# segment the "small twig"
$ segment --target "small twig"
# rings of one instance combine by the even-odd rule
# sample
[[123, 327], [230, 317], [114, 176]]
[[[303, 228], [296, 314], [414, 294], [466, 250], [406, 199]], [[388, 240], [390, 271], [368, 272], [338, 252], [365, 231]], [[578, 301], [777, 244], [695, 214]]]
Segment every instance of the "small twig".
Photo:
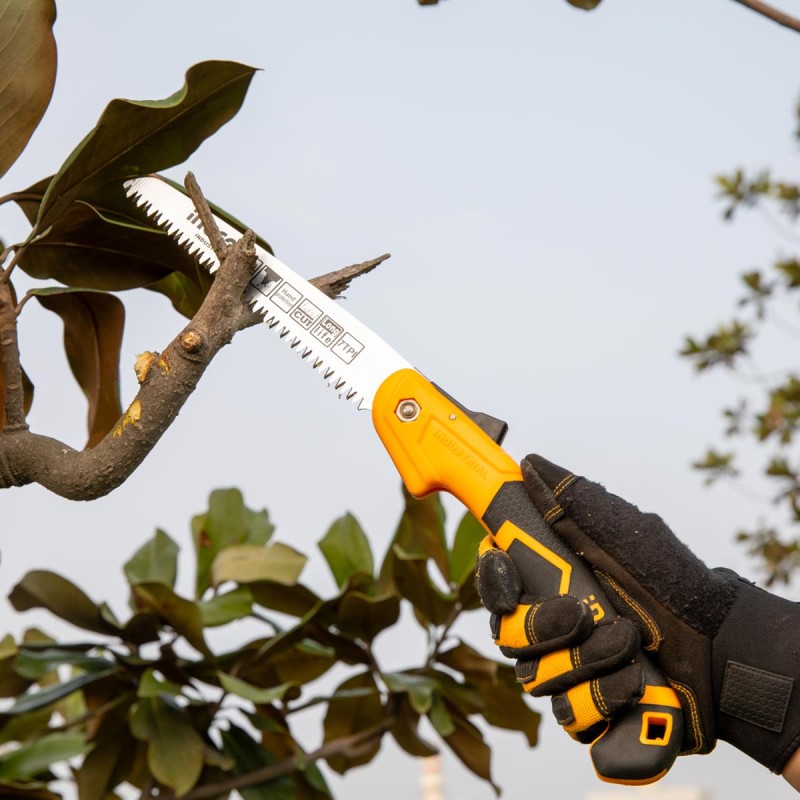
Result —
[[212, 247], [217, 257], [221, 263], [227, 255], [229, 248], [218, 227], [208, 204], [192, 171], [186, 173], [184, 184], [199, 216], [205, 232], [208, 236]]
[[445, 641], [454, 623], [463, 609], [461, 602], [456, 602], [451, 609], [441, 631], [434, 641], [432, 648], [425, 665], [426, 669], [431, 668], [436, 660], [441, 648]]
[[24, 296], [15, 307], [15, 316], [19, 317], [20, 313], [27, 302], [31, 300], [34, 295], [29, 293]]
[[785, 13], [759, 0], [734, 0], [734, 1], [767, 18], [782, 26], [800, 33], [800, 20]]
[[18, 263], [22, 255], [26, 251], [26, 246], [15, 246], [6, 249], [14, 249], [14, 254], [8, 266], [4, 268], [0, 271], [0, 283], [8, 284], [10, 279], [11, 274]]
[[346, 752], [375, 738], [381, 737], [395, 722], [395, 716], [390, 716], [383, 720], [379, 724], [353, 735], [336, 739], [307, 754], [299, 754], [291, 759], [216, 783], [204, 785], [184, 795], [183, 800], [206, 800], [220, 796], [224, 796], [233, 791], [272, 781], [322, 759], [326, 759]]
[[10, 253], [16, 249], [17, 245], [10, 245], [4, 249], [0, 255], [0, 268], [4, 264]]
[[390, 254], [384, 254], [376, 258], [367, 261], [342, 268], [310, 280], [312, 284], [329, 296], [333, 298], [339, 297], [349, 286], [353, 279], [371, 271], [390, 257]]

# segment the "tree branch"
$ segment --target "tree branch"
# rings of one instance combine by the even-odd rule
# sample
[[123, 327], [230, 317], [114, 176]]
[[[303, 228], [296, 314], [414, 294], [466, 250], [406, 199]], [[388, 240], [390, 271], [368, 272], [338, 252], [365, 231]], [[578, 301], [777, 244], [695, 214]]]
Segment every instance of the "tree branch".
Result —
[[376, 738], [380, 738], [391, 726], [395, 721], [396, 717], [390, 716], [374, 726], [358, 733], [330, 741], [311, 753], [299, 755], [291, 759], [216, 783], [204, 785], [186, 794], [182, 800], [207, 800], [225, 795], [230, 792], [274, 780], [297, 770], [308, 764], [353, 750]]
[[[26, 432], [28, 428], [25, 418], [24, 401], [24, 392], [18, 345], [16, 304], [11, 285], [0, 280], [0, 368], [2, 372], [0, 386], [4, 385], [5, 424], [3, 430], [12, 433]], [[0, 414], [0, 425], [2, 419]]]
[[[89, 500], [104, 496], [123, 483], [141, 463], [172, 423], [214, 357], [238, 332], [263, 319], [240, 302], [255, 265], [254, 235], [250, 230], [235, 244], [229, 245], [222, 240], [207, 203], [191, 173], [187, 178], [187, 187], [221, 263], [205, 300], [191, 321], [162, 353], [147, 353], [137, 359], [136, 370], [140, 385], [137, 395], [111, 432], [91, 450], [78, 451], [55, 439], [30, 432], [25, 422], [24, 395], [17, 339], [16, 311], [10, 284], [0, 282], [0, 365], [5, 386], [6, 423], [0, 432], [0, 489], [36, 483], [68, 499]], [[370, 271], [389, 256], [384, 256], [344, 268], [314, 279], [313, 283], [332, 298], [338, 296], [355, 277]]]
[[759, 0], [734, 0], [734, 1], [767, 18], [782, 26], [800, 33], [800, 19], [794, 17]]

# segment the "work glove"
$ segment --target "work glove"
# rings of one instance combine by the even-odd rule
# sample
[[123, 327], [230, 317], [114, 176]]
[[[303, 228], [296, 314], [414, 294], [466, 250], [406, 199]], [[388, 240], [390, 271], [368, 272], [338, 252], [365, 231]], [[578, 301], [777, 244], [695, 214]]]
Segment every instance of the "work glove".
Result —
[[800, 694], [792, 692], [800, 671], [800, 606], [759, 589], [727, 569], [709, 569], [678, 540], [659, 516], [640, 512], [635, 506], [537, 455], [529, 455], [521, 464], [525, 488], [542, 516], [567, 545], [585, 560], [620, 617], [612, 621], [592, 606], [592, 598], [532, 596], [523, 592], [521, 579], [511, 559], [487, 537], [480, 547], [476, 580], [483, 603], [492, 613], [492, 635], [504, 654], [516, 659], [517, 678], [532, 695], [551, 695], [556, 718], [576, 740], [594, 742], [617, 712], [637, 704], [645, 688], [641, 667], [631, 660], [640, 647], [650, 655], [679, 696], [684, 716], [683, 754], [710, 752], [721, 738], [777, 773], [800, 744]]

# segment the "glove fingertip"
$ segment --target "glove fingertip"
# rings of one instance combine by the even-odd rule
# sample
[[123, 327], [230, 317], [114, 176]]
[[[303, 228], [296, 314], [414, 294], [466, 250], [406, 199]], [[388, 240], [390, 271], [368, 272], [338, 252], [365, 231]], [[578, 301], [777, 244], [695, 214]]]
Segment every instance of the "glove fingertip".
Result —
[[510, 557], [503, 551], [495, 549], [485, 552], [479, 559], [476, 577], [476, 588], [483, 604], [488, 610], [495, 614], [507, 614], [513, 611], [519, 603], [523, 590], [521, 578]]

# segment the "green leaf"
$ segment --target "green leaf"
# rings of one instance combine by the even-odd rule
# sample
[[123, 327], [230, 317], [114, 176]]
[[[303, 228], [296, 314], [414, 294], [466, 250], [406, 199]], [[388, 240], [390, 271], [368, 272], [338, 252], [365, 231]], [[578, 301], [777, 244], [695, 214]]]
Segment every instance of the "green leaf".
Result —
[[348, 513], [334, 522], [318, 545], [331, 570], [337, 585], [341, 588], [353, 574], [362, 573], [372, 576], [374, 569], [373, 557], [369, 542], [362, 528], [354, 516]]
[[196, 314], [204, 300], [211, 282], [211, 277], [202, 272], [203, 278], [195, 279], [190, 278], [178, 271], [174, 271], [159, 280], [147, 285], [147, 289], [160, 293], [168, 298], [177, 312], [183, 316], [190, 319]]
[[3, 101], [0, 107], [0, 140], [3, 144], [0, 150], [0, 177], [5, 174], [24, 149], [46, 110], [52, 95], [56, 73], [56, 45], [52, 30], [56, 17], [55, 0], [7, 0], [0, 11], [0, 84]]
[[436, 747], [422, 738], [418, 732], [418, 727], [420, 715], [412, 709], [408, 696], [404, 696], [400, 702], [396, 712], [396, 720], [390, 729], [391, 733], [400, 747], [414, 757], [427, 757], [438, 753]]
[[99, 681], [119, 671], [118, 667], [114, 666], [100, 671], [81, 674], [67, 681], [49, 687], [40, 691], [33, 691], [18, 697], [14, 704], [3, 713], [10, 715], [17, 715], [26, 713], [49, 706], [74, 692]]
[[305, 586], [301, 584], [289, 586], [273, 581], [261, 581], [247, 586], [256, 603], [266, 608], [296, 617], [304, 617], [323, 604], [322, 600], [313, 592]]
[[[372, 674], [368, 671], [357, 675], [343, 682], [337, 689], [337, 693], [358, 688], [374, 689], [374, 693], [359, 697], [344, 696], [338, 700], [335, 693], [330, 702], [323, 723], [325, 742], [359, 733], [375, 726], [380, 722], [383, 713], [381, 699]], [[351, 768], [365, 764], [372, 760], [380, 748], [380, 737], [376, 736], [374, 740], [366, 743], [355, 752], [331, 756], [327, 760], [328, 765], [337, 773], [342, 774]]]
[[501, 794], [499, 788], [492, 780], [491, 773], [491, 749], [485, 744], [480, 730], [459, 714], [453, 713], [453, 709], [449, 709], [454, 728], [452, 733], [443, 738], [445, 742], [465, 766], [471, 771], [490, 784], [497, 795]]
[[426, 675], [419, 675], [406, 672], [383, 673], [382, 677], [388, 688], [395, 693], [407, 693], [412, 708], [418, 714], [425, 714], [430, 710], [433, 700], [433, 694], [436, 684], [432, 678]]
[[567, 0], [568, 3], [574, 7], [584, 10], [593, 10], [600, 4], [601, 0]]
[[400, 595], [411, 602], [418, 618], [423, 626], [432, 625], [443, 625], [448, 622], [457, 602], [457, 596], [442, 591], [432, 581], [427, 570], [427, 557], [407, 553], [395, 544], [394, 575], [394, 583]]
[[252, 611], [253, 599], [250, 589], [246, 587], [238, 587], [228, 592], [216, 595], [206, 601], [200, 602], [199, 605], [204, 627], [221, 626], [248, 616]]
[[398, 547], [405, 553], [412, 557], [431, 558], [436, 564], [445, 582], [450, 583], [450, 567], [444, 527], [445, 515], [439, 494], [435, 493], [423, 499], [413, 498], [403, 486], [405, 509], [398, 526], [381, 570], [380, 585], [384, 591], [390, 589], [394, 575], [395, 554]]
[[287, 545], [279, 543], [273, 543], [266, 545], [243, 544], [227, 547], [216, 556], [211, 569], [211, 584], [217, 586], [229, 580], [239, 583], [251, 583], [268, 580], [287, 585], [295, 584], [307, 560], [305, 556]]
[[455, 732], [456, 728], [452, 718], [441, 696], [437, 693], [433, 695], [429, 716], [431, 722], [438, 733], [443, 737], [449, 736]]
[[27, 573], [20, 582], [16, 584], [8, 597], [15, 610], [22, 611], [39, 608], [45, 608], [60, 618], [80, 628], [103, 634], [113, 634], [117, 630], [102, 618], [99, 607], [75, 585], [55, 573], [44, 570], [35, 570]]
[[113, 662], [101, 657], [89, 655], [79, 650], [69, 650], [57, 647], [42, 649], [31, 649], [23, 646], [19, 652], [16, 668], [17, 673], [23, 677], [37, 681], [61, 665], [67, 665], [89, 672], [94, 672], [107, 669], [114, 666]]
[[140, 548], [123, 567], [127, 579], [130, 585], [148, 582], [162, 583], [170, 588], [174, 588], [177, 572], [177, 562], [179, 547], [163, 530], [157, 529], [153, 537]]
[[91, 745], [87, 744], [83, 735], [67, 733], [54, 733], [43, 737], [34, 743], [0, 755], [0, 780], [16, 780], [32, 778], [46, 771], [51, 764], [64, 761], [87, 752], [91, 749]]
[[183, 693], [183, 687], [179, 684], [157, 675], [153, 668], [148, 668], [144, 672], [139, 680], [137, 695], [140, 698], [150, 698], [159, 697], [165, 695], [177, 696]]
[[193, 517], [191, 524], [192, 534], [197, 560], [196, 594], [199, 598], [210, 585], [211, 566], [220, 551], [233, 545], [242, 544], [266, 544], [274, 530], [266, 510], [255, 512], [245, 506], [242, 494], [238, 489], [217, 489], [210, 494], [208, 512]]
[[197, 604], [179, 596], [166, 585], [159, 583], [148, 582], [132, 586], [132, 596], [138, 608], [150, 609], [156, 613], [179, 634], [185, 638], [193, 647], [207, 657], [214, 657], [204, 640], [202, 616]]
[[400, 598], [392, 594], [386, 594], [373, 597], [357, 591], [347, 591], [343, 596], [338, 610], [337, 623], [342, 633], [358, 638], [371, 643], [381, 632], [397, 623], [400, 613]]
[[130, 730], [136, 738], [148, 744], [147, 762], [151, 772], [157, 780], [175, 790], [176, 795], [180, 797], [192, 789], [200, 776], [204, 764], [205, 744], [184, 713], [157, 698], [144, 698], [133, 707], [130, 720]]
[[[0, 745], [15, 741], [23, 743], [36, 740], [48, 732], [49, 724], [55, 709], [51, 707], [45, 707], [28, 713], [9, 717], [6, 722], [0, 714]], [[4, 796], [0, 792], [0, 797]]]
[[[242, 729], [231, 722], [228, 730], [221, 732], [224, 753], [233, 758], [236, 764], [232, 771], [234, 775], [244, 775], [277, 763], [276, 757], [256, 742]], [[294, 784], [288, 775], [275, 780], [239, 790], [244, 800], [296, 800]]]
[[111, 800], [116, 796], [110, 793], [114, 787], [132, 773], [139, 748], [138, 742], [130, 734], [128, 714], [131, 706], [127, 703], [103, 715], [93, 738], [94, 748], [83, 760], [75, 775], [75, 780], [80, 800]]
[[187, 71], [185, 86], [165, 100], [145, 101], [113, 100], [105, 109], [96, 126], [73, 151], [50, 183], [40, 208], [37, 227], [42, 232], [64, 213], [74, 200], [87, 198], [99, 187], [131, 176], [152, 173], [183, 162], [202, 142], [236, 114], [240, 107], [255, 70], [250, 67], [233, 62], [210, 61], [196, 64]]
[[224, 672], [217, 672], [217, 676], [223, 689], [227, 692], [238, 696], [257, 704], [268, 704], [283, 698], [292, 684], [284, 684], [266, 689], [262, 689]]
[[111, 431], [121, 415], [119, 395], [119, 358], [125, 319], [124, 307], [119, 299], [109, 294], [79, 289], [40, 289], [32, 291], [43, 307], [59, 315], [64, 323], [64, 345], [71, 370], [88, 401], [88, 448], [94, 447]]
[[450, 553], [450, 560], [451, 580], [458, 586], [463, 585], [467, 580], [471, 580], [474, 573], [479, 545], [483, 538], [487, 535], [486, 531], [471, 512], [466, 512], [462, 518], [456, 531], [453, 547]]

